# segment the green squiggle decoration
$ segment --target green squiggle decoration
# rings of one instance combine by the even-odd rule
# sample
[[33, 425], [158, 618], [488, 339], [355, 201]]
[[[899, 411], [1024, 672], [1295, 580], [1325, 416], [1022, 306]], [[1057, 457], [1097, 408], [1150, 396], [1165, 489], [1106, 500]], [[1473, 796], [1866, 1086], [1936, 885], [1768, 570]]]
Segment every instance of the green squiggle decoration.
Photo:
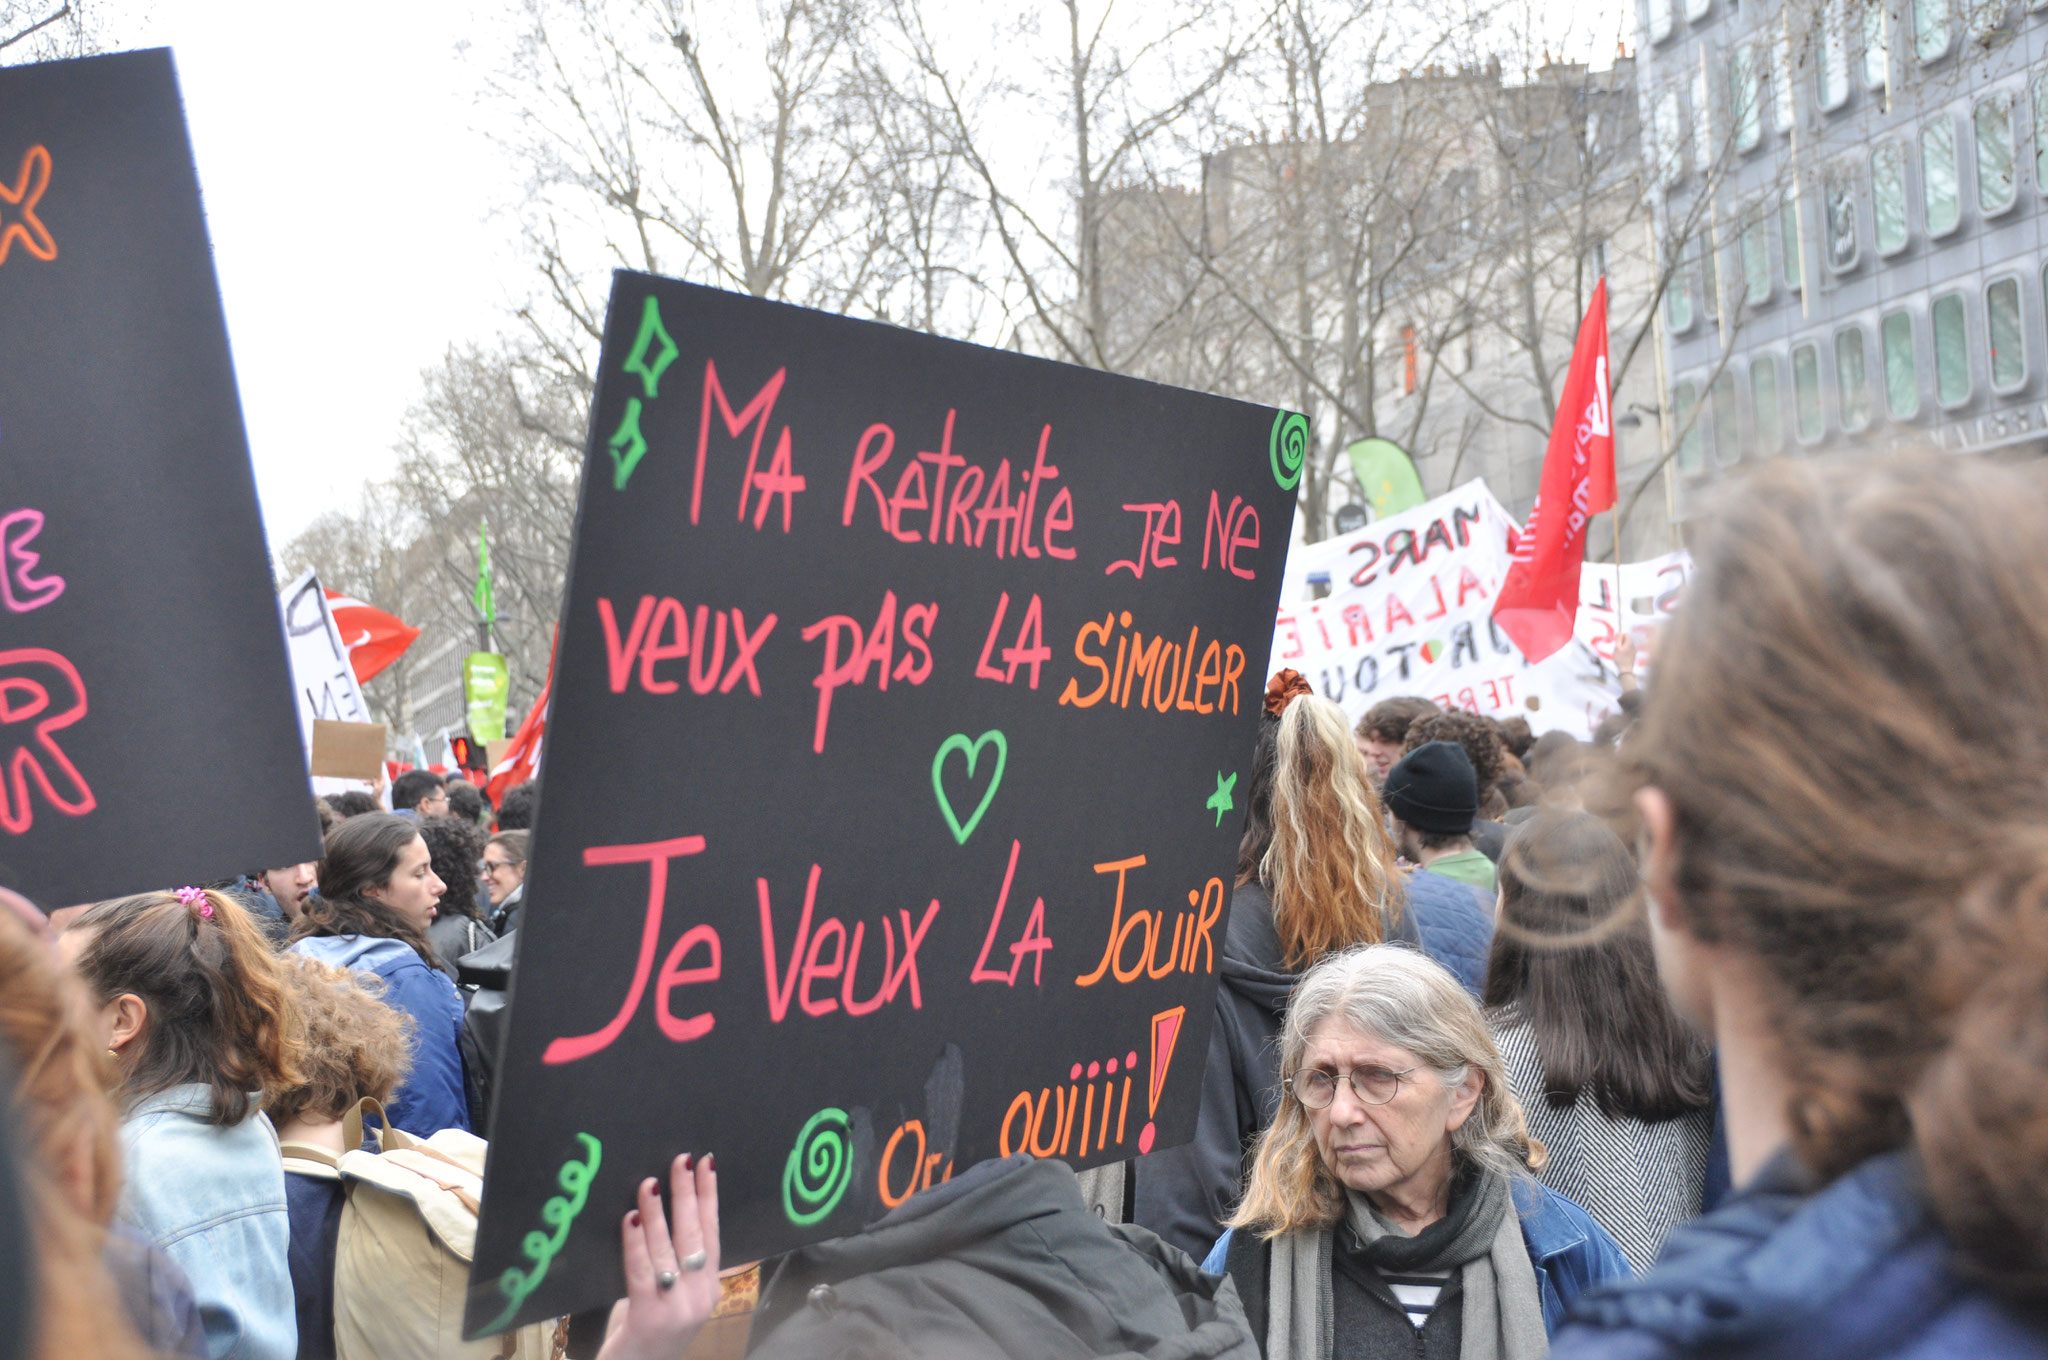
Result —
[[563, 1245], [572, 1224], [584, 1209], [590, 1188], [601, 1163], [601, 1142], [589, 1134], [580, 1132], [576, 1134], [588, 1150], [586, 1161], [568, 1160], [558, 1172], [557, 1182], [566, 1194], [549, 1198], [542, 1207], [541, 1220], [555, 1230], [550, 1234], [538, 1230], [528, 1233], [522, 1241], [522, 1253], [534, 1264], [525, 1272], [513, 1266], [500, 1275], [498, 1289], [509, 1300], [505, 1310], [484, 1329], [487, 1333], [501, 1330], [514, 1318], [528, 1296], [546, 1277], [550, 1264]]
[[786, 1214], [792, 1223], [803, 1227], [818, 1222], [834, 1210], [849, 1185], [851, 1172], [850, 1129], [846, 1112], [829, 1106], [813, 1115], [803, 1127], [787, 1159], [782, 1186]]
[[1299, 413], [1280, 411], [1276, 415], [1271, 435], [1269, 452], [1273, 475], [1281, 489], [1292, 490], [1300, 480], [1307, 451], [1309, 428], [1307, 418]]

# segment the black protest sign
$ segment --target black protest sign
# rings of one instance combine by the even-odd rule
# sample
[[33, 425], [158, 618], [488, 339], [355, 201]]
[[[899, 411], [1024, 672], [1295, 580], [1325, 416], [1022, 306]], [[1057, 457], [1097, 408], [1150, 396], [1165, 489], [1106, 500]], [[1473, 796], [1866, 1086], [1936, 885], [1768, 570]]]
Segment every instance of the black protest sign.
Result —
[[0, 876], [51, 907], [317, 858], [319, 841], [221, 309], [171, 57], [154, 51], [0, 70], [0, 609]]
[[1300, 416], [637, 274], [615, 279], [556, 671], [536, 840], [467, 1316], [489, 1329], [596, 1304], [620, 1293], [618, 1222], [639, 1182], [685, 1151], [716, 1155], [729, 1262], [849, 1231], [976, 1160], [1022, 1150], [1083, 1166], [1124, 1159], [1191, 1135], [1306, 422]]

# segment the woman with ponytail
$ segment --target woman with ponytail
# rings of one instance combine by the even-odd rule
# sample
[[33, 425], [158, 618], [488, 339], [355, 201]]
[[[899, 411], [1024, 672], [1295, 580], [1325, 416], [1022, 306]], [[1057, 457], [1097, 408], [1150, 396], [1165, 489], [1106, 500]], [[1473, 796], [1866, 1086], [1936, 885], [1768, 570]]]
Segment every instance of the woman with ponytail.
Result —
[[1969, 458], [1904, 455], [1829, 462], [1775, 460], [1731, 488], [1725, 509], [1702, 524], [1684, 604], [1663, 633], [1639, 723], [1619, 750], [1606, 801], [1639, 847], [1651, 944], [1673, 1007], [1707, 1034], [1716, 1054], [1735, 1193], [1704, 1218], [1673, 1230], [1647, 1278], [1585, 1297], [1552, 1352], [1562, 1360], [1619, 1358], [2048, 1356], [2048, 796], [2048, 497], [2038, 468]]
[[189, 1276], [212, 1357], [288, 1360], [296, 1353], [295, 1307], [287, 1260], [290, 1228], [278, 1139], [261, 1106], [266, 1094], [296, 1082], [297, 1020], [275, 958], [250, 915], [228, 895], [191, 887], [99, 903], [78, 916], [61, 938], [62, 951], [83, 976], [96, 1010], [97, 1040], [119, 1068], [125, 1109], [119, 1135], [125, 1169], [117, 1212], [164, 1251]]
[[1338, 705], [1314, 695], [1305, 679], [1290, 668], [1273, 676], [1266, 691], [1265, 714], [1245, 794], [1246, 822], [1227, 931], [1218, 959], [1219, 985], [1197, 1130], [1192, 1143], [1145, 1157], [1136, 1165], [1135, 1220], [1199, 1259], [1212, 1246], [1243, 1184], [1245, 1150], [1253, 1136], [1271, 1121], [1280, 1099], [1277, 1041], [1290, 993], [1302, 974], [1328, 953], [1393, 940], [1421, 949], [1418, 916], [1436, 926], [1455, 912], [1483, 951], [1487, 917], [1467, 887], [1431, 875], [1404, 877], [1349, 722]]
[[387, 1004], [413, 1017], [409, 1075], [386, 1106], [392, 1125], [425, 1138], [445, 1128], [471, 1129], [460, 1040], [464, 1013], [460, 995], [429, 943], [427, 932], [446, 886], [432, 869], [431, 854], [416, 821], [377, 812], [343, 820], [328, 836], [319, 876], [319, 897], [306, 900], [294, 929], [290, 951], [330, 966], [374, 974], [383, 981]]

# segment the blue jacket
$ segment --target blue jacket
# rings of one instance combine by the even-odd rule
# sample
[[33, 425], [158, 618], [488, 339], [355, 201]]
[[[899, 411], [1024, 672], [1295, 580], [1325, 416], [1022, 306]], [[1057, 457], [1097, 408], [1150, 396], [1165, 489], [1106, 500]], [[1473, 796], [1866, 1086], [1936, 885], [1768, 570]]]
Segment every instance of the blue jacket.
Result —
[[409, 944], [390, 938], [348, 935], [304, 937], [291, 950], [332, 966], [373, 973], [385, 982], [387, 1003], [410, 1014], [416, 1023], [411, 1041], [411, 1070], [405, 1082], [386, 1105], [386, 1113], [393, 1125], [423, 1138], [448, 1127], [471, 1131], [460, 1042], [463, 1014], [461, 997], [450, 977], [425, 963]]
[[[1571, 1304], [1581, 1293], [1603, 1282], [1628, 1280], [1630, 1272], [1625, 1256], [1609, 1235], [1577, 1203], [1529, 1178], [1517, 1176], [1510, 1189], [1520, 1219], [1524, 1241], [1536, 1277], [1546, 1328], [1554, 1337]], [[1230, 1228], [1219, 1238], [1202, 1263], [1204, 1271], [1223, 1273], [1234, 1231]]]
[[188, 1276], [213, 1360], [293, 1360], [297, 1343], [293, 1288], [287, 1262], [290, 1231], [281, 1158], [275, 1133], [267, 1116], [254, 1112], [232, 1126], [207, 1123], [211, 1092], [203, 1085], [187, 1083], [141, 1098], [129, 1109], [120, 1131], [125, 1171], [118, 1216], [150, 1238]]
[[1425, 952], [1455, 975], [1475, 999], [1482, 996], [1494, 927], [1493, 899], [1470, 885], [1421, 869], [1408, 876], [1406, 906], [1412, 914]]
[[2048, 1335], [2029, 1327], [1951, 1265], [1946, 1241], [1921, 1202], [1909, 1154], [1895, 1153], [1871, 1159], [1814, 1194], [1803, 1193], [1795, 1164], [1781, 1156], [1713, 1212], [1671, 1232], [1654, 1271], [1638, 1280], [1594, 1291], [1579, 1300], [1553, 1345], [1554, 1360], [1667, 1360], [1706, 1355], [1754, 1360], [1974, 1360], [1978, 1357], [2048, 1357]]

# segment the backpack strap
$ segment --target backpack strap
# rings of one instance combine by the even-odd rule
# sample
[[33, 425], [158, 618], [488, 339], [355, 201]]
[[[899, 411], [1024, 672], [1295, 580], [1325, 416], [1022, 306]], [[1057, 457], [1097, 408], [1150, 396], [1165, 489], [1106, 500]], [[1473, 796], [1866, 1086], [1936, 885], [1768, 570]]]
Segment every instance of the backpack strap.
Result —
[[339, 1181], [338, 1156], [329, 1149], [317, 1145], [297, 1142], [283, 1142], [279, 1145], [284, 1168], [287, 1173], [298, 1174], [315, 1179]]
[[352, 1150], [363, 1147], [365, 1132], [365, 1112], [373, 1113], [382, 1128], [377, 1134], [377, 1144], [380, 1150], [393, 1140], [393, 1135], [404, 1136], [390, 1122], [381, 1102], [372, 1097], [365, 1096], [345, 1114], [343, 1120], [343, 1143], [345, 1148]]

